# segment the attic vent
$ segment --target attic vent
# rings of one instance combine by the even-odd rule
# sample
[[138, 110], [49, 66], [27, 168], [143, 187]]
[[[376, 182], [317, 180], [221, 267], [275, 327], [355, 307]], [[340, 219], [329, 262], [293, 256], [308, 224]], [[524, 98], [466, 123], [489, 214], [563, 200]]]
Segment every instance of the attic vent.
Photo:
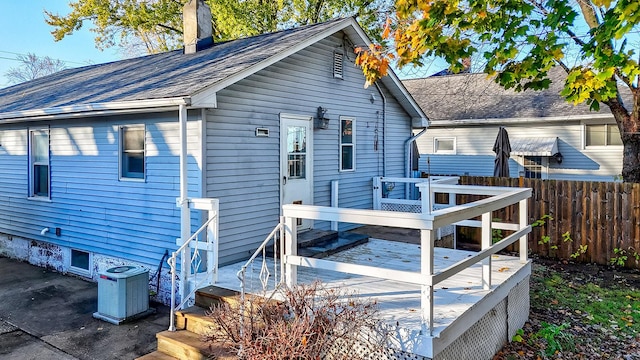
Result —
[[342, 52], [335, 51], [333, 55], [333, 77], [339, 79], [343, 79], [343, 58], [344, 56]]

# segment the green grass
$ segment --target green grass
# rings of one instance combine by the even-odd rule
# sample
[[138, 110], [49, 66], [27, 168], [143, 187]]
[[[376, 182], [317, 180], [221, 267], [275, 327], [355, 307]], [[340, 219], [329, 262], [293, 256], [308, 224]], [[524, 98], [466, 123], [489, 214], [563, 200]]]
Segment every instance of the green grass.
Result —
[[596, 284], [588, 282], [582, 283], [565, 279], [557, 273], [553, 272], [542, 271], [534, 273], [531, 285], [533, 289], [531, 302], [532, 308], [554, 310], [565, 313], [574, 318], [579, 318], [582, 324], [599, 325], [606, 328], [616, 328], [627, 334], [636, 334], [640, 332], [640, 291], [628, 288], [623, 285], [615, 284], [611, 287], [603, 288]]

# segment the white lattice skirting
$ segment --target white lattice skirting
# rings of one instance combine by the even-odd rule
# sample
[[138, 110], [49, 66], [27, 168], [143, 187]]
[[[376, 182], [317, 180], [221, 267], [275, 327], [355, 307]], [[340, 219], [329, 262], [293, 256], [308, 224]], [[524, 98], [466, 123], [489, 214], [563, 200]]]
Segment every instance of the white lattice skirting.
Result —
[[372, 360], [489, 360], [515, 335], [517, 330], [523, 326], [528, 318], [530, 301], [529, 294], [529, 276], [527, 276], [510, 290], [508, 295], [493, 308], [472, 325], [460, 336], [447, 346], [432, 359], [422, 356], [392, 349], [378, 350], [373, 350], [364, 346], [360, 347], [352, 346], [345, 348], [338, 346], [326, 353], [325, 360], [346, 359], [357, 356]]

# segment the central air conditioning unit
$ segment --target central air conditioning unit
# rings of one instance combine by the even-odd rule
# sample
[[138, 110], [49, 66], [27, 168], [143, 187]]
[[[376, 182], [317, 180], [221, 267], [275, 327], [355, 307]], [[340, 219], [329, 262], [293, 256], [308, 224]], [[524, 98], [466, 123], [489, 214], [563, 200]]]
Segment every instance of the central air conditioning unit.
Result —
[[98, 311], [93, 314], [93, 317], [118, 325], [126, 321], [141, 317], [155, 312], [155, 309], [149, 309], [149, 279], [148, 270], [141, 267], [133, 266], [118, 266], [106, 270], [105, 272], [99, 273], [98, 286]]

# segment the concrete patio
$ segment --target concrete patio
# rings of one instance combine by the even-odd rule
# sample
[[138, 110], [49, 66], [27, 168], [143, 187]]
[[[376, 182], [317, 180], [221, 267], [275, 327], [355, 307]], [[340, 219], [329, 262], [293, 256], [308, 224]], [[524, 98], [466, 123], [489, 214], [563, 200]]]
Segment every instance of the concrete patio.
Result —
[[169, 311], [166, 306], [151, 304], [158, 311], [149, 317], [118, 326], [93, 318], [91, 314], [97, 310], [97, 284], [75, 277], [65, 275], [4, 257], [0, 257], [0, 324], [0, 358], [5, 360], [50, 359], [71, 360], [132, 359], [155, 350], [156, 343], [156, 333], [166, 329], [169, 322]]

